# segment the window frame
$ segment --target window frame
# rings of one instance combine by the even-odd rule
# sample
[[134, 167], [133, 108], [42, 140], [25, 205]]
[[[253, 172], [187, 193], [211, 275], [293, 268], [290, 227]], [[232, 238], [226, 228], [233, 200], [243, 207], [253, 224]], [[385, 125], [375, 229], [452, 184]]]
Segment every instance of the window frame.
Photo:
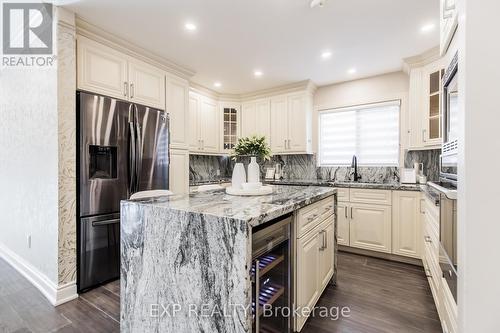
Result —
[[352, 163], [340, 164], [327, 164], [321, 162], [321, 142], [322, 136], [321, 115], [334, 113], [354, 111], [357, 112], [366, 109], [388, 105], [396, 105], [399, 107], [398, 118], [398, 149], [397, 164], [388, 164], [390, 163], [382, 164], [360, 163], [358, 162], [358, 166], [367, 167], [394, 167], [399, 168], [401, 164], [401, 142], [402, 140], [401, 135], [402, 105], [402, 99], [398, 98], [398, 99], [385, 100], [383, 101], [339, 107], [318, 110], [318, 121], [317, 125], [318, 131], [318, 146], [317, 163], [318, 167], [350, 167]]

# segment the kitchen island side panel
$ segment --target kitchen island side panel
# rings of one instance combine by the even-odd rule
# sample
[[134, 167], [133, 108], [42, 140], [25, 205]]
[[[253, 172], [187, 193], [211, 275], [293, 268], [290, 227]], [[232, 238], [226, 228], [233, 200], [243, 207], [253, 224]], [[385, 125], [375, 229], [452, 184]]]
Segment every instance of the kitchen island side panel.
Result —
[[171, 209], [152, 205], [145, 205], [129, 202], [122, 202], [121, 239], [121, 332], [249, 332], [251, 328], [251, 311], [248, 307], [251, 302], [251, 284], [248, 267], [251, 263], [251, 240], [249, 226], [245, 221], [224, 218]]

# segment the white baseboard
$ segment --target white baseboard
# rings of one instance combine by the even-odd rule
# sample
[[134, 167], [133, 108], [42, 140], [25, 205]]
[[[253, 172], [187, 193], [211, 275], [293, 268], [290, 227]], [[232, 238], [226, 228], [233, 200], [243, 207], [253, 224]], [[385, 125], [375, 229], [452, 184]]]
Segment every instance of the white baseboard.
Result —
[[22, 275], [46, 297], [52, 305], [56, 306], [77, 298], [78, 297], [76, 285], [76, 280], [63, 285], [57, 285], [44, 274], [28, 262], [1, 243], [0, 244], [0, 257], [4, 259], [8, 263]]

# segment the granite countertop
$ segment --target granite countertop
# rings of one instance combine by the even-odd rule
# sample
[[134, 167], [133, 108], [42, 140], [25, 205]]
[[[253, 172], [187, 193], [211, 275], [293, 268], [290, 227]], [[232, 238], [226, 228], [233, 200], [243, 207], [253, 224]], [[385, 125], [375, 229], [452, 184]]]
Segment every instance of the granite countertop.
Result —
[[416, 191], [420, 191], [419, 185], [415, 184], [405, 184], [390, 182], [383, 183], [367, 182], [356, 182], [332, 181], [316, 179], [304, 180], [282, 179], [284, 180], [266, 180], [265, 182], [269, 184], [294, 185], [326, 186], [342, 188], [357, 188], [374, 189], [395, 190]]
[[376, 189], [386, 190], [407, 191], [420, 191], [427, 195], [434, 203], [435, 205], [439, 205], [439, 192], [427, 185], [392, 183], [391, 182], [385, 183], [365, 183], [361, 182], [357, 183], [353, 182], [340, 182], [317, 179], [307, 179], [305, 180], [301, 179], [297, 180], [291, 179], [285, 179], [281, 180], [264, 180], [265, 183], [270, 184], [305, 186], [325, 186], [341, 188], [353, 188]]
[[253, 227], [313, 203], [336, 193], [336, 190], [331, 187], [317, 186], [291, 186], [273, 185], [274, 189], [272, 194], [260, 196], [234, 196], [226, 194], [224, 190], [218, 190], [187, 194], [123, 201], [125, 205], [132, 203], [133, 204], [152, 206], [169, 210], [192, 213], [200, 215], [207, 215], [221, 219], [227, 219], [244, 221]]

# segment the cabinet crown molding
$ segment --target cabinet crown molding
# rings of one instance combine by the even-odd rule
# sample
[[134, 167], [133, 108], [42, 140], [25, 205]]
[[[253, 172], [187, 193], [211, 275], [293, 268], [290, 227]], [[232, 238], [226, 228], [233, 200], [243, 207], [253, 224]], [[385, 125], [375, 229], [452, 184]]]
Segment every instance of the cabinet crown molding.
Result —
[[243, 94], [222, 94], [194, 82], [190, 82], [190, 92], [196, 93], [218, 100], [216, 101], [226, 102], [243, 103], [248, 101], [266, 98], [297, 92], [306, 92], [313, 95], [317, 89], [317, 87], [310, 79], [271, 88]]
[[403, 59], [403, 69], [405, 73], [409, 74], [411, 69], [424, 66], [436, 61], [440, 58], [440, 53], [439, 46], [435, 46], [421, 54], [415, 56], [409, 57]]
[[195, 73], [195, 71], [179, 65], [162, 57], [148, 51], [130, 42], [104, 30], [92, 24], [78, 16], [76, 16], [76, 29], [77, 35], [85, 36], [90, 39], [108, 46], [137, 59], [139, 59], [145, 62], [186, 79], [191, 78]]

